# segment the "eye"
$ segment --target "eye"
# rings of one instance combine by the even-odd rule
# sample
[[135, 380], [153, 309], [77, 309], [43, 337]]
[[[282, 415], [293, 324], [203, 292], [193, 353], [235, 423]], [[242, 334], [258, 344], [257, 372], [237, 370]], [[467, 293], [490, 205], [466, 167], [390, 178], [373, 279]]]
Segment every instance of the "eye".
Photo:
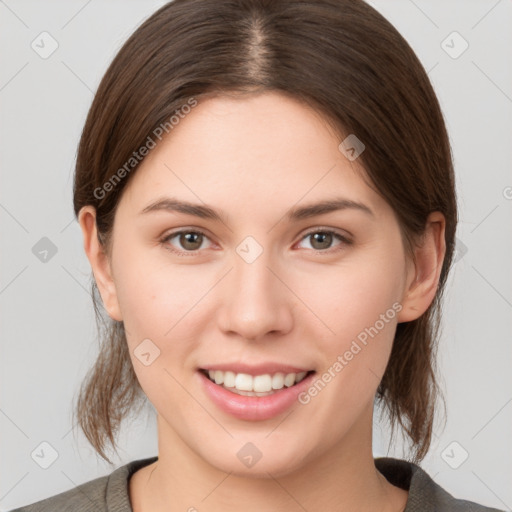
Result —
[[[204, 249], [203, 243], [207, 240], [209, 240], [203, 232], [191, 230], [183, 230], [177, 232], [171, 233], [161, 240], [161, 243], [167, 246], [172, 245], [171, 251], [172, 250], [178, 253], [192, 253], [201, 249]], [[172, 241], [176, 238], [175, 242]]]
[[[207, 248], [204, 244], [209, 240], [205, 233], [195, 230], [182, 230], [166, 235], [160, 242], [167, 248], [179, 254], [188, 255], [192, 255], [199, 250]], [[308, 248], [318, 252], [333, 252], [328, 250], [336, 247], [349, 245], [353, 242], [349, 238], [334, 231], [326, 229], [318, 229], [306, 234], [301, 240], [301, 242], [310, 239], [310, 243]], [[337, 240], [339, 244], [332, 245]]]
[[353, 242], [346, 237], [334, 231], [324, 229], [318, 230], [313, 231], [305, 235], [301, 240], [302, 241], [310, 239], [310, 248], [316, 251], [320, 251], [325, 252], [333, 247], [332, 247], [333, 242], [337, 240], [340, 242], [334, 246], [335, 247], [342, 245], [349, 245]]

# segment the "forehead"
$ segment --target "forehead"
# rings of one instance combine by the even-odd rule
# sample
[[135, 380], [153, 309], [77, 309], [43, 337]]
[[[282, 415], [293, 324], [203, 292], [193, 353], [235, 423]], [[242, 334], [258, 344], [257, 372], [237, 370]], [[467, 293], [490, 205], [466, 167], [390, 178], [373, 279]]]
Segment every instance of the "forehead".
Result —
[[242, 211], [264, 203], [269, 210], [275, 202], [287, 207], [302, 200], [325, 199], [326, 195], [346, 196], [353, 201], [379, 202], [379, 198], [368, 186], [362, 176], [364, 171], [357, 161], [349, 161], [338, 147], [342, 139], [323, 116], [308, 105], [281, 94], [272, 92], [242, 97], [220, 96], [203, 100], [182, 118], [142, 162], [124, 192], [122, 200], [138, 208], [166, 193], [184, 200], [213, 204], [222, 203], [224, 208]]

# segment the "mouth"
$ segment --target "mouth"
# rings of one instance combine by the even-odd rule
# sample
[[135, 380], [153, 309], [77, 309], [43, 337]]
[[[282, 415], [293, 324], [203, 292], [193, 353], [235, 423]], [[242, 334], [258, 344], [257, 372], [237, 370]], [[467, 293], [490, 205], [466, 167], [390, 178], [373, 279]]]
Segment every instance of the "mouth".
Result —
[[[199, 383], [207, 399], [222, 412], [240, 420], [249, 421], [260, 421], [269, 420], [283, 414], [293, 406], [301, 407], [298, 397], [312, 384], [316, 371], [289, 367], [285, 369], [281, 366], [280, 371], [267, 367], [266, 369], [270, 373], [262, 373], [262, 369], [242, 367], [238, 365], [230, 370], [222, 370], [218, 368], [199, 368], [196, 374], [199, 379]], [[233, 371], [237, 369], [240, 373]]]
[[253, 375], [246, 373], [238, 373], [231, 371], [199, 369], [199, 371], [215, 384], [235, 394], [242, 396], [261, 397], [273, 395], [283, 389], [294, 387], [315, 372], [315, 370], [285, 373], [283, 372], [267, 373], [258, 375]]

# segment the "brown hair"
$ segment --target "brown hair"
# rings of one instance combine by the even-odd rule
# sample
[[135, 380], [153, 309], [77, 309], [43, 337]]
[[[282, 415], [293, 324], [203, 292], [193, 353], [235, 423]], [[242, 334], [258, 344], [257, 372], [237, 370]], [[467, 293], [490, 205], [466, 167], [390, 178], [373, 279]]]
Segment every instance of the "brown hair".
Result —
[[[416, 462], [424, 458], [431, 441], [436, 400], [440, 395], [435, 373], [435, 355], [439, 330], [441, 296], [452, 259], [457, 216], [450, 144], [439, 104], [425, 70], [407, 42], [383, 16], [361, 0], [176, 0], [159, 9], [137, 29], [120, 50], [103, 77], [87, 117], [78, 150], [74, 187], [74, 208], [76, 216], [85, 204], [96, 208], [99, 237], [108, 255], [115, 211], [126, 183], [137, 170], [137, 161], [127, 170], [126, 163], [173, 115], [192, 98], [202, 99], [205, 95], [278, 91], [311, 105], [337, 126], [340, 133], [355, 134], [367, 147], [359, 158], [372, 184], [394, 210], [408, 246], [424, 232], [427, 216], [437, 210], [446, 217], [446, 254], [435, 299], [419, 320], [398, 324], [391, 356], [375, 398], [386, 407], [393, 429], [398, 422], [408, 436], [414, 449], [411, 459]], [[75, 410], [78, 422], [90, 442], [105, 461], [107, 442], [116, 450], [115, 437], [122, 420], [143, 395], [131, 363], [122, 322], [105, 319], [98, 359], [82, 384]], [[99, 324], [101, 319], [96, 286], [92, 281], [93, 297]]]

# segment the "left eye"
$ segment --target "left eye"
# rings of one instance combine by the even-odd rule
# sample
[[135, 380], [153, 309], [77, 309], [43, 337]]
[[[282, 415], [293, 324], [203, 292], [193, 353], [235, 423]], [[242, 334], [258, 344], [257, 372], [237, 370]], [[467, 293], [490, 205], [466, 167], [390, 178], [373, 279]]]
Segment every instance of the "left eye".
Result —
[[341, 235], [332, 231], [326, 231], [317, 231], [309, 233], [303, 237], [301, 241], [309, 239], [311, 240], [309, 249], [310, 248], [314, 250], [321, 251], [332, 248], [332, 244], [335, 239], [341, 242], [337, 245], [344, 243], [350, 243], [347, 239]]
[[[189, 252], [198, 250], [202, 249], [203, 242], [208, 239], [204, 233], [196, 231], [180, 231], [172, 234], [166, 237], [162, 242], [168, 242], [179, 250], [184, 250], [185, 252]], [[177, 239], [181, 247], [176, 247], [172, 242], [173, 239]]]

